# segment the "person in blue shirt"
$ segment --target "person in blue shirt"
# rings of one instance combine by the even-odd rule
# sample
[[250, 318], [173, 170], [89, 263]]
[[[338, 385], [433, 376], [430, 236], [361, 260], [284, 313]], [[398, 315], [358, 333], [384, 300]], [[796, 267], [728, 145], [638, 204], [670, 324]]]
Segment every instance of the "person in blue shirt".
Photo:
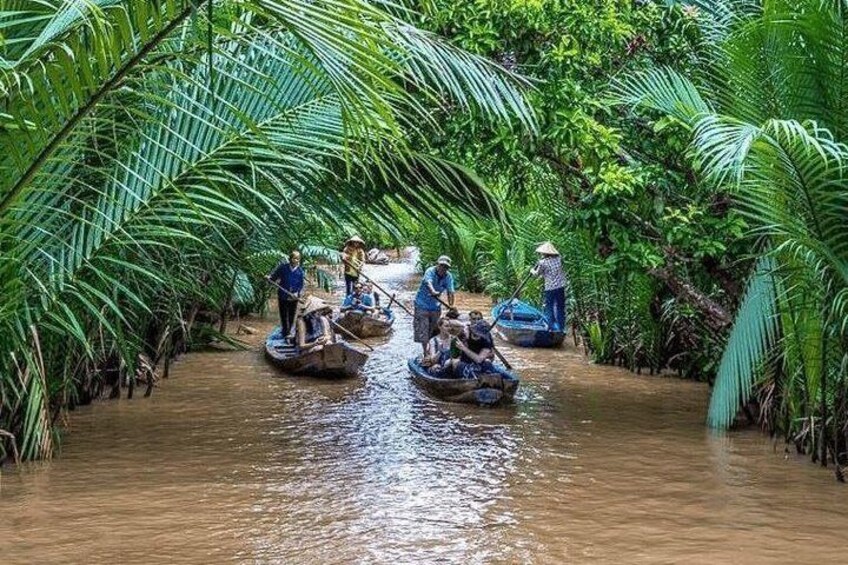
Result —
[[289, 254], [288, 262], [282, 261], [267, 278], [278, 285], [278, 302], [281, 330], [281, 335], [288, 339], [293, 331], [299, 298], [304, 286], [304, 274], [301, 265], [301, 255], [296, 249]]
[[340, 308], [341, 313], [352, 309], [366, 313], [372, 313], [374, 310], [374, 305], [372, 296], [363, 292], [363, 284], [360, 282], [356, 282], [353, 287], [353, 292], [345, 298]]
[[379, 293], [375, 291], [372, 282], [366, 281], [363, 286], [363, 292], [368, 295], [372, 297], [374, 307], [379, 309], [381, 305]]
[[449, 270], [452, 262], [448, 256], [443, 255], [438, 258], [436, 265], [428, 268], [425, 272], [415, 299], [414, 312], [414, 341], [421, 344], [426, 356], [427, 346], [431, 338], [438, 332], [438, 321], [441, 316], [441, 306], [437, 299], [443, 291], [447, 293], [447, 302], [450, 307], [454, 306], [455, 291], [453, 278]]

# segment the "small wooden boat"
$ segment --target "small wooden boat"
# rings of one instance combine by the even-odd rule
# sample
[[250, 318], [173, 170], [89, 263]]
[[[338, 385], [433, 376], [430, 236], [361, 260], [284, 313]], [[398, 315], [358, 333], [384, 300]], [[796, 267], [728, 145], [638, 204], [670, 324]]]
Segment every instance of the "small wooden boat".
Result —
[[387, 254], [379, 249], [373, 248], [367, 252], [366, 259], [366, 263], [370, 264], [383, 265], [387, 265], [389, 262], [389, 258]]
[[363, 312], [354, 310], [349, 310], [341, 315], [335, 322], [353, 334], [360, 338], [365, 338], [383, 336], [387, 335], [391, 330], [395, 319], [393, 311], [388, 308], [382, 308], [383, 315], [379, 317], [367, 314]]
[[523, 347], [558, 347], [564, 342], [565, 332], [552, 330], [544, 314], [536, 308], [522, 301], [513, 299], [509, 304], [505, 301], [498, 304], [492, 310], [492, 319], [499, 318], [497, 323], [492, 332], [510, 343]]
[[449, 378], [437, 378], [429, 374], [426, 368], [420, 366], [420, 358], [412, 358], [408, 362], [412, 380], [418, 387], [437, 399], [452, 402], [475, 404], [485, 406], [494, 406], [512, 401], [519, 385], [519, 379], [514, 375], [502, 367], [495, 365], [495, 372], [482, 374], [475, 379]]
[[296, 345], [290, 343], [282, 338], [279, 326], [271, 332], [266, 340], [266, 356], [271, 362], [284, 371], [291, 374], [332, 378], [352, 377], [356, 375], [367, 360], [368, 355], [343, 342], [329, 344], [318, 350], [300, 352]]

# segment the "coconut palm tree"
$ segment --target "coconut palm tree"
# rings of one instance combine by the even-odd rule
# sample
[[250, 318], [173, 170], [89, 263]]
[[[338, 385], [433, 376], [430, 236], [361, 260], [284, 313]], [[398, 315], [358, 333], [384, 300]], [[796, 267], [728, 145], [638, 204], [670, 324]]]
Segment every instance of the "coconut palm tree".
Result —
[[108, 383], [118, 395], [122, 381], [133, 385], [139, 351], [163, 354], [177, 333], [188, 335], [202, 304], [231, 298], [238, 271], [257, 247], [251, 243], [271, 224], [279, 229], [280, 241], [296, 241], [301, 217], [350, 222], [384, 202], [432, 213], [443, 201], [468, 208], [491, 202], [472, 174], [455, 165], [411, 150], [406, 140], [419, 124], [432, 124], [431, 108], [449, 103], [481, 117], [534, 128], [533, 114], [523, 98], [521, 80], [404, 23], [394, 14], [362, 0], [309, 1], [305, 0], [12, 0], [4, 6], [0, 70], [4, 109], [0, 116], [0, 289], [4, 298], [0, 311], [0, 448], [27, 458], [50, 456], [54, 445], [54, 422], [68, 404], [82, 402]]
[[614, 87], [621, 102], [676, 118], [692, 131], [691, 156], [706, 183], [730, 192], [751, 225], [751, 252], [758, 259], [724, 351], [710, 405], [709, 425], [721, 428], [728, 427], [753, 390], [758, 388], [765, 425], [783, 432], [826, 464], [828, 448], [834, 460], [845, 463], [845, 427], [848, 422], [845, 400], [848, 351], [848, 185], [846, 181], [848, 109], [845, 105], [848, 8], [844, 2], [727, 0], [693, 5], [689, 13], [698, 19], [711, 48], [698, 76], [685, 77], [666, 67], [635, 74], [617, 82]]

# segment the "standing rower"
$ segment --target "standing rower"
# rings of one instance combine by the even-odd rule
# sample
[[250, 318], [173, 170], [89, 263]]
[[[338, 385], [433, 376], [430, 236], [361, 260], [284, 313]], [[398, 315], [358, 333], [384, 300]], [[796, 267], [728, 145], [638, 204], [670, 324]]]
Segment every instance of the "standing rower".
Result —
[[300, 265], [301, 255], [296, 249], [289, 254], [288, 262], [283, 260], [267, 278], [278, 285], [278, 305], [281, 328], [281, 334], [284, 338], [288, 338], [293, 330], [299, 297], [304, 285], [304, 277], [303, 270]]
[[531, 274], [544, 278], [544, 305], [546, 317], [552, 331], [565, 331], [565, 287], [566, 281], [559, 252], [550, 242], [545, 242], [535, 250], [540, 256], [538, 263], [531, 270]]
[[345, 242], [345, 246], [342, 252], [342, 259], [346, 262], [344, 270], [345, 288], [345, 295], [348, 296], [352, 294], [354, 290], [354, 286], [359, 280], [360, 272], [365, 262], [365, 242], [358, 236], [354, 235]]
[[447, 302], [449, 306], [453, 307], [455, 295], [454, 280], [449, 270], [451, 266], [451, 260], [447, 255], [443, 255], [438, 258], [435, 266], [432, 266], [425, 271], [415, 300], [414, 311], [414, 341], [421, 344], [426, 355], [429, 340], [438, 332], [438, 321], [441, 316], [441, 306], [437, 298], [443, 292], [447, 292]]

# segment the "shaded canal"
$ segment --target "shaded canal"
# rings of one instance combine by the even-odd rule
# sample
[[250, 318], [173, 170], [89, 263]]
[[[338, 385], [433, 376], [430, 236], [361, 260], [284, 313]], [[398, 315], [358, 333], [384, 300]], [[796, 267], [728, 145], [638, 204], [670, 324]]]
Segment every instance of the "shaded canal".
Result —
[[[848, 551], [846, 491], [830, 474], [789, 454], [756, 431], [720, 437], [703, 428], [708, 391], [705, 385], [669, 378], [637, 376], [615, 368], [594, 366], [571, 346], [557, 351], [521, 350], [500, 346], [521, 372], [522, 384], [515, 407], [489, 410], [439, 403], [427, 398], [409, 382], [404, 360], [418, 349], [411, 341], [411, 321], [400, 313], [391, 339], [378, 341], [361, 379], [338, 382], [282, 377], [264, 361], [259, 345], [273, 320], [253, 320], [255, 351], [193, 353], [172, 367], [172, 376], [149, 398], [100, 403], [73, 413], [61, 457], [0, 476], [0, 555], [3, 563], [201, 563], [224, 562], [292, 563], [432, 563], [672, 562], [705, 563], [844, 562]], [[371, 268], [370, 273], [410, 299], [411, 267], [405, 264]], [[462, 309], [489, 307], [484, 297], [460, 295]]]

